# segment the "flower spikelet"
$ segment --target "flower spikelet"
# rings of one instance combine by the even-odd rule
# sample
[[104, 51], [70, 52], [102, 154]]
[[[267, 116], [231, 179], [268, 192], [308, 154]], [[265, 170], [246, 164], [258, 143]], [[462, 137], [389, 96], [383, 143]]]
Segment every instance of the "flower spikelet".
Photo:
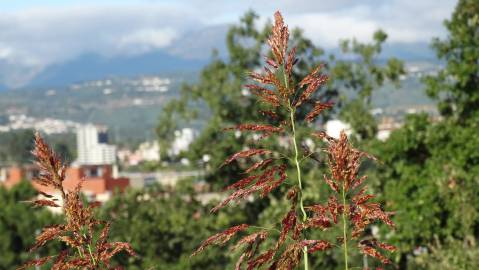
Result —
[[[36, 163], [40, 170], [39, 176], [34, 179], [40, 185], [50, 187], [54, 189], [56, 193], [60, 195], [63, 201], [62, 208], [65, 215], [66, 224], [61, 224], [53, 225], [43, 228], [42, 232], [37, 235], [35, 243], [29, 251], [33, 251], [43, 246], [50, 241], [57, 240], [66, 244], [66, 248], [56, 255], [33, 260], [26, 263], [18, 269], [27, 269], [33, 266], [41, 266], [49, 262], [53, 263], [51, 269], [55, 270], [78, 269], [109, 269], [111, 257], [123, 250], [135, 257], [135, 254], [129, 243], [121, 242], [109, 243], [107, 241], [110, 224], [96, 219], [92, 211], [93, 206], [84, 203], [81, 197], [81, 181], [73, 191], [68, 191], [63, 188], [63, 182], [66, 178], [66, 167], [58, 157], [38, 133], [35, 133], [35, 146], [32, 152], [36, 159]], [[57, 200], [53, 194], [42, 192], [38, 192], [44, 199], [31, 200], [31, 203], [35, 206], [60, 207], [56, 202]], [[96, 231], [103, 225], [99, 239], [95, 242], [95, 237]]]

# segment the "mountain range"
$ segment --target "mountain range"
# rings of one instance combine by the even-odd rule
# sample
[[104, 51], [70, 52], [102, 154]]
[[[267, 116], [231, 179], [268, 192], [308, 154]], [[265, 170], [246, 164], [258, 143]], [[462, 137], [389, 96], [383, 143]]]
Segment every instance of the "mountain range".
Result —
[[[87, 53], [61, 63], [57, 63], [46, 67], [42, 70], [37, 71], [27, 70], [16, 71], [16, 76], [28, 73], [27, 79], [13, 85], [8, 83], [9, 69], [8, 63], [0, 63], [0, 72], [4, 74], [0, 78], [0, 90], [12, 89], [57, 87], [88, 80], [93, 80], [116, 76], [134, 76], [148, 74], [165, 74], [176, 72], [200, 70], [211, 58], [212, 52], [215, 48], [221, 57], [227, 54], [225, 38], [229, 25], [220, 25], [206, 28], [199, 31], [188, 32], [178, 38], [168, 47], [134, 55], [118, 55], [111, 57], [93, 53]], [[406, 61], [429, 61], [434, 59], [434, 55], [426, 43], [386, 43], [380, 58], [387, 58], [393, 56]], [[338, 53], [337, 49], [327, 51], [327, 53]]]

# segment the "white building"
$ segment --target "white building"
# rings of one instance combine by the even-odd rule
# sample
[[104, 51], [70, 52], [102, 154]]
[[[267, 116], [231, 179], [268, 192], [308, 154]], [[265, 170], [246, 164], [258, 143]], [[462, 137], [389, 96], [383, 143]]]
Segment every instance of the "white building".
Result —
[[140, 144], [137, 151], [140, 155], [141, 156], [143, 161], [160, 161], [160, 147], [158, 141], [153, 141], [149, 142], [144, 142]]
[[158, 141], [147, 141], [140, 144], [137, 150], [131, 151], [128, 149], [121, 149], [117, 151], [117, 155], [118, 159], [121, 163], [130, 165], [131, 166], [135, 166], [143, 162], [160, 162], [160, 147]]
[[0, 166], [0, 183], [3, 182], [5, 182], [7, 180], [8, 176], [7, 168], [3, 167]]
[[187, 150], [189, 146], [194, 140], [197, 136], [197, 131], [191, 128], [184, 128], [181, 130], [176, 130], [175, 133], [175, 139], [172, 144], [171, 147], [168, 152], [170, 156], [176, 156], [181, 152]]
[[340, 120], [330, 120], [326, 122], [325, 127], [327, 135], [328, 135], [334, 138], [338, 139], [340, 136], [341, 131], [344, 130], [347, 136], [348, 134], [348, 137], [351, 133], [351, 126], [347, 123], [344, 122]]
[[106, 132], [106, 128], [89, 124], [79, 127], [77, 130], [77, 146], [78, 156], [77, 163], [81, 165], [89, 165], [110, 164], [114, 164], [116, 160], [116, 146], [108, 144], [108, 137]]

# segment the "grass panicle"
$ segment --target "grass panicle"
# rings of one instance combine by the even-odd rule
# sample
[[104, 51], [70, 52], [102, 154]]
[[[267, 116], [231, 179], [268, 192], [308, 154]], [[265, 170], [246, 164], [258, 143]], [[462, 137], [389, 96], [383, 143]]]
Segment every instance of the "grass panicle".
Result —
[[35, 134], [35, 147], [32, 153], [36, 159], [36, 164], [40, 170], [39, 174], [34, 180], [37, 184], [51, 188], [61, 196], [62, 203], [52, 194], [40, 192], [41, 196], [45, 198], [32, 201], [33, 206], [61, 207], [65, 216], [65, 223], [53, 225], [46, 227], [37, 235], [35, 244], [31, 247], [30, 251], [34, 251], [40, 248], [50, 241], [57, 240], [63, 243], [64, 248], [59, 254], [31, 260], [18, 269], [26, 269], [41, 266], [48, 263], [52, 264], [51, 269], [55, 270], [80, 269], [112, 269], [110, 263], [111, 258], [123, 250], [132, 256], [137, 256], [128, 242], [107, 242], [110, 229], [110, 223], [95, 218], [93, 211], [94, 205], [84, 203], [81, 197], [81, 181], [73, 191], [64, 190], [63, 183], [66, 178], [66, 167], [38, 133]]
[[[348, 269], [349, 245], [356, 240], [358, 250], [366, 255], [374, 257], [386, 264], [391, 262], [378, 250], [395, 251], [394, 247], [371, 238], [361, 239], [366, 227], [373, 222], [381, 221], [393, 227], [389, 213], [384, 212], [379, 204], [370, 201], [374, 196], [367, 194], [363, 183], [367, 178], [358, 176], [362, 158], [370, 156], [353, 148], [343, 131], [339, 139], [334, 139], [321, 132], [311, 132], [311, 137], [316, 137], [323, 143], [327, 143], [328, 166], [330, 173], [317, 181], [324, 181], [331, 189], [331, 195], [325, 204], [304, 205], [304, 185], [302, 175], [302, 162], [308, 159], [319, 160], [315, 154], [299, 147], [303, 142], [298, 133], [298, 127], [307, 127], [307, 122], [314, 122], [323, 111], [332, 107], [332, 103], [319, 101], [314, 94], [327, 82], [328, 76], [321, 74], [321, 65], [297, 83], [294, 77], [294, 67], [298, 62], [295, 48], [289, 49], [289, 31], [280, 13], [276, 11], [272, 33], [268, 41], [270, 52], [262, 72], [249, 72], [249, 78], [256, 83], [244, 86], [270, 109], [258, 112], [264, 117], [264, 123], [242, 123], [224, 129], [244, 133], [258, 134], [260, 139], [275, 136], [278, 140], [286, 138], [291, 142], [283, 151], [263, 148], [247, 148], [227, 158], [222, 166], [237, 162], [248, 164], [241, 179], [224, 189], [232, 193], [211, 210], [216, 212], [231, 203], [247, 199], [256, 194], [260, 197], [265, 197], [288, 180], [294, 184], [284, 195], [291, 204], [279, 224], [279, 228], [268, 229], [244, 224], [232, 227], [205, 240], [192, 255], [196, 255], [211, 245], [223, 245], [232, 239], [238, 239], [233, 249], [238, 250], [242, 248], [242, 252], [236, 264], [236, 269], [255, 269], [267, 266], [271, 269], [292, 269], [303, 263], [304, 269], [309, 270], [309, 254], [343, 246], [345, 269]], [[308, 239], [308, 230], [317, 230], [326, 231], [338, 225], [342, 233], [337, 238], [337, 244], [321, 239]], [[295, 173], [292, 177], [287, 175], [289, 165]], [[310, 108], [301, 119], [300, 109]], [[265, 247], [267, 238], [271, 238], [274, 244]]]

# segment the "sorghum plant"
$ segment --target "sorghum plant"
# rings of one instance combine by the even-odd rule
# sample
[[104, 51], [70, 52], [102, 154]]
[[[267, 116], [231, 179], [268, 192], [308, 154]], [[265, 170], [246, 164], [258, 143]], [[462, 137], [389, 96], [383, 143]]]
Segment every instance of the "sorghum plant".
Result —
[[110, 260], [115, 254], [124, 251], [135, 257], [134, 252], [129, 243], [121, 242], [115, 242], [111, 243], [107, 241], [110, 227], [110, 223], [96, 219], [93, 213], [93, 205], [84, 203], [81, 198], [81, 181], [73, 191], [64, 190], [63, 182], [66, 178], [66, 167], [38, 133], [35, 136], [35, 147], [32, 153], [36, 158], [36, 163], [40, 170], [39, 176], [33, 180], [44, 187], [50, 187], [60, 194], [63, 204], [60, 206], [57, 199], [51, 194], [39, 192], [45, 198], [32, 201], [33, 206], [62, 207], [66, 220], [65, 224], [61, 224], [45, 227], [41, 233], [36, 236], [36, 242], [30, 251], [36, 250], [50, 241], [56, 239], [64, 243], [65, 248], [59, 254], [33, 260], [26, 263], [19, 269], [24, 269], [34, 266], [40, 266], [50, 262], [54, 263], [51, 269], [59, 270], [66, 269], [110, 269]]
[[364, 183], [367, 178], [366, 175], [359, 177], [359, 172], [361, 161], [363, 157], [374, 159], [373, 157], [352, 147], [347, 138], [346, 134], [342, 131], [339, 139], [333, 139], [323, 132], [314, 133], [313, 136], [326, 140], [329, 145], [326, 151], [328, 155], [328, 167], [330, 171], [330, 176], [324, 175], [324, 180], [331, 189], [333, 194], [330, 196], [326, 205], [317, 204], [306, 208], [313, 214], [306, 224], [306, 228], [310, 226], [325, 230], [332, 226], [332, 224], [338, 224], [338, 217], [341, 217], [342, 231], [342, 235], [337, 238], [339, 244], [343, 245], [344, 263], [345, 269], [348, 269], [348, 244], [353, 241], [357, 242], [357, 246], [361, 253], [377, 258], [384, 264], [389, 264], [392, 262], [379, 252], [376, 248], [380, 248], [391, 252], [397, 249], [393, 246], [379, 241], [373, 238], [361, 239], [367, 226], [373, 222], [377, 221], [381, 221], [393, 228], [394, 224], [390, 218], [391, 213], [384, 212], [379, 203], [370, 202], [374, 195], [366, 194], [367, 188]]
[[[301, 140], [298, 131], [300, 109], [313, 107], [303, 118], [308, 122], [312, 122], [326, 109], [331, 108], [332, 104], [313, 100], [314, 93], [327, 81], [327, 77], [320, 74], [321, 66], [315, 69], [299, 82], [294, 82], [293, 69], [298, 60], [295, 56], [295, 48], [288, 50], [289, 31], [278, 11], [275, 15], [275, 22], [268, 43], [270, 45], [272, 58], [267, 57], [263, 73], [250, 72], [250, 78], [260, 84], [251, 84], [245, 86], [268, 106], [268, 110], [262, 112], [267, 123], [246, 123], [225, 129], [240, 132], [252, 132], [258, 134], [259, 140], [268, 137], [274, 137], [278, 141], [287, 139], [290, 143], [281, 151], [262, 148], [246, 148], [228, 158], [223, 165], [227, 165], [233, 162], [244, 162], [248, 160], [252, 163], [245, 171], [246, 176], [224, 189], [233, 191], [228, 197], [213, 208], [211, 212], [216, 212], [231, 202], [249, 198], [256, 193], [263, 198], [287, 181], [290, 188], [284, 193], [291, 206], [281, 221], [281, 228], [265, 228], [243, 224], [232, 227], [205, 240], [192, 255], [196, 255], [210, 245], [222, 245], [235, 237], [245, 234], [232, 249], [236, 250], [242, 248], [243, 252], [236, 264], [236, 269], [253, 269], [267, 266], [271, 269], [292, 269], [299, 265], [303, 258], [304, 269], [308, 269], [308, 254], [333, 248], [343, 246], [346, 270], [348, 268], [348, 247], [353, 240], [358, 242], [359, 252], [378, 258], [384, 263], [391, 263], [388, 259], [377, 251], [377, 247], [391, 251], [395, 248], [374, 239], [360, 239], [367, 225], [377, 220], [383, 221], [388, 225], [393, 226], [388, 214], [383, 211], [379, 204], [368, 202], [373, 196], [367, 194], [363, 183], [366, 177], [358, 177], [361, 158], [369, 156], [351, 147], [344, 132], [338, 140], [329, 137], [323, 132], [314, 132], [310, 134], [328, 143], [329, 147], [325, 150], [329, 157], [330, 176], [325, 176], [325, 181], [331, 188], [333, 194], [325, 205], [317, 204], [306, 206], [304, 200], [304, 188], [302, 177], [302, 162], [315, 156], [309, 151], [300, 149]], [[319, 229], [325, 231], [337, 225], [341, 227], [342, 233], [337, 239], [337, 243], [320, 239], [308, 239], [308, 230]], [[286, 172], [291, 163], [295, 171], [295, 178], [289, 178]], [[274, 245], [263, 247], [266, 239], [277, 237]]]

